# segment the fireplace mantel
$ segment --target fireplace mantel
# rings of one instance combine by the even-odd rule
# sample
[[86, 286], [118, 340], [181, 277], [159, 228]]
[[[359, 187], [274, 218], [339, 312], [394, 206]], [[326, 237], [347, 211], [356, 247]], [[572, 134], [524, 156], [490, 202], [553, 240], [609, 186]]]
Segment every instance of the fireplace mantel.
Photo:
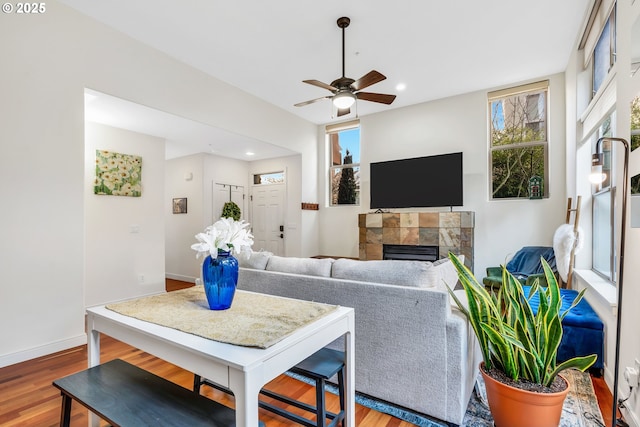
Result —
[[439, 247], [440, 258], [446, 257], [449, 252], [465, 255], [465, 264], [473, 270], [473, 249], [475, 213], [470, 211], [460, 211], [458, 212], [416, 212], [359, 214], [359, 259], [364, 260], [381, 260], [383, 256], [383, 244], [408, 245], [434, 245]]

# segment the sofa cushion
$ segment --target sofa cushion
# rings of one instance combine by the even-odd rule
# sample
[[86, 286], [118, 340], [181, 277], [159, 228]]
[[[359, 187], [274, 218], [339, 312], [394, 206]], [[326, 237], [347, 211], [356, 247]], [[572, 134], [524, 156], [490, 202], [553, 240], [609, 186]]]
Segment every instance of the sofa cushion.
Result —
[[266, 266], [266, 270], [280, 272], [315, 276], [326, 277], [330, 277], [331, 275], [332, 264], [335, 259], [327, 258], [322, 259], [310, 258], [301, 258], [289, 257], [271, 256]]
[[338, 259], [333, 263], [332, 274], [332, 278], [354, 280], [375, 283], [380, 283], [413, 287], [433, 287], [435, 278], [432, 271], [432, 263], [421, 261], [381, 260], [362, 261], [349, 259]]
[[[434, 281], [433, 286], [445, 292], [448, 292], [447, 286], [454, 290], [458, 282], [458, 275], [454, 265], [447, 257], [434, 262], [433, 267]], [[464, 255], [458, 255], [459, 260], [464, 263]]]
[[269, 258], [274, 255], [272, 252], [264, 251], [252, 251], [248, 254], [244, 253], [238, 255], [239, 266], [243, 268], [248, 268], [262, 270], [266, 268]]

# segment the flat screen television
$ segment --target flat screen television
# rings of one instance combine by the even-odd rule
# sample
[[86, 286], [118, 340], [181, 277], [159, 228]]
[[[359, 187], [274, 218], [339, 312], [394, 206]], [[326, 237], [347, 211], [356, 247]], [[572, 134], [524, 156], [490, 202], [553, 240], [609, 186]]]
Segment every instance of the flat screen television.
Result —
[[462, 152], [390, 161], [370, 163], [370, 208], [375, 209], [385, 208], [434, 207], [442, 207], [463, 206], [463, 159]]

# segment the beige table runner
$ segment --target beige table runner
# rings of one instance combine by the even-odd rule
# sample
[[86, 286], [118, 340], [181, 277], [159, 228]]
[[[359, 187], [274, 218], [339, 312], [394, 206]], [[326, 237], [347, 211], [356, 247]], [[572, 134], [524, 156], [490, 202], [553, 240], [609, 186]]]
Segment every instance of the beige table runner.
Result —
[[250, 347], [267, 348], [283, 339], [294, 331], [335, 310], [339, 306], [276, 297], [268, 295], [241, 291], [237, 290], [230, 310], [209, 310], [203, 286], [196, 286], [190, 288], [107, 305], [106, 308], [121, 314], [221, 342]]

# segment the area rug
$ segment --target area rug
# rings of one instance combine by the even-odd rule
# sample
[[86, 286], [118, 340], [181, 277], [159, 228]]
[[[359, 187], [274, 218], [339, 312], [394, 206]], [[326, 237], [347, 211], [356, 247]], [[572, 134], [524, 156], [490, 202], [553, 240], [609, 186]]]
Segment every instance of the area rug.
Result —
[[[570, 383], [570, 390], [563, 407], [563, 412], [560, 427], [604, 427], [604, 423], [600, 412], [590, 376], [577, 370], [571, 369], [561, 373]], [[356, 403], [382, 413], [387, 414], [420, 427], [448, 427], [448, 424], [388, 403], [374, 399], [368, 396], [356, 393]], [[483, 379], [479, 374], [474, 393], [472, 393], [463, 422], [460, 426], [469, 427], [493, 427], [493, 421], [487, 405]], [[313, 385], [313, 382], [296, 374], [288, 373], [290, 376]], [[337, 394], [337, 388], [327, 385], [328, 391]]]

